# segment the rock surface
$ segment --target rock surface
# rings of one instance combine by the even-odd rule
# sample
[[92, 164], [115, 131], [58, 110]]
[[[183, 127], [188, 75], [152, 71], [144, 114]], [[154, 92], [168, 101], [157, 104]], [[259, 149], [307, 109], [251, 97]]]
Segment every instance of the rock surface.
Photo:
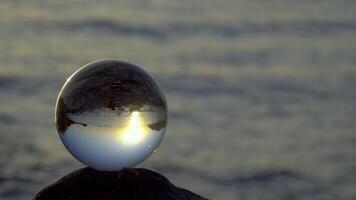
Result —
[[151, 170], [140, 168], [125, 168], [117, 172], [105, 172], [86, 167], [75, 171], [65, 176], [53, 184], [48, 186], [37, 193], [33, 200], [127, 200], [205, 200], [206, 198], [202, 197], [187, 190], [176, 186], [163, 176]]

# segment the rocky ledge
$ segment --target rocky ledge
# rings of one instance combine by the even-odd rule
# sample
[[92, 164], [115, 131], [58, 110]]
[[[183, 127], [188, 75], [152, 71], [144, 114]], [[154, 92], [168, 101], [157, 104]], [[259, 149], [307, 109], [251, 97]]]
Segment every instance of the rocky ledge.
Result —
[[87, 167], [75, 171], [65, 176], [56, 182], [46, 187], [36, 194], [33, 200], [206, 200], [206, 198], [202, 197], [187, 190], [176, 186], [173, 184], [165, 177], [156, 172], [147, 169], [139, 168], [125, 168], [117, 172], [107, 172], [99, 171]]

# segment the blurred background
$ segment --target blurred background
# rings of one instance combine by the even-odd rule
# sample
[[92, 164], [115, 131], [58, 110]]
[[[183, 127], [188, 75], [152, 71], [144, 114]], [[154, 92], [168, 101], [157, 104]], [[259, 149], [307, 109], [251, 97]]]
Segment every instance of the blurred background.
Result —
[[158, 80], [166, 94], [169, 108], [169, 119], [168, 130], [159, 150], [138, 167], [150, 168], [163, 174], [174, 183], [211, 199], [237, 200], [305, 200], [356, 200], [356, 3], [352, 0], [248, 0], [141, 0], [119, 1], [112, 0], [92, 1], [76, 0], [68, 1], [46, 0], [1, 0], [0, 8], [0, 200], [23, 200], [31, 198], [35, 192], [68, 173], [83, 166], [65, 150], [58, 137], [54, 123], [54, 110], [57, 94], [68, 76], [80, 67], [94, 60], [104, 58], [118, 58], [141, 66]]

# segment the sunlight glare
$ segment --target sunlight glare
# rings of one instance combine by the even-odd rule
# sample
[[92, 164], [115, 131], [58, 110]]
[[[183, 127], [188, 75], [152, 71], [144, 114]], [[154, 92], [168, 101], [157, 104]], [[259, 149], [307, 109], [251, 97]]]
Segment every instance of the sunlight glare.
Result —
[[136, 111], [135, 111], [131, 113], [130, 118], [129, 124], [127, 128], [123, 130], [125, 131], [124, 132], [121, 136], [121, 139], [123, 143], [130, 145], [134, 145], [139, 143], [144, 139], [146, 132], [146, 131], [142, 123], [141, 117], [139, 115], [140, 113]]

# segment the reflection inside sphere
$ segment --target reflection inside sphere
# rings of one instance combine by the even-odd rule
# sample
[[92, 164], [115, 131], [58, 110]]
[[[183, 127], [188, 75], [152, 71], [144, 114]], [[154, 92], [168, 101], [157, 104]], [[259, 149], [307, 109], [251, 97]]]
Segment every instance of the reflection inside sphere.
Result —
[[140, 116], [140, 112], [134, 111], [133, 111], [130, 116], [129, 123], [128, 121], [128, 126], [122, 130], [119, 131], [119, 137], [123, 144], [134, 145], [140, 143], [145, 138], [148, 131], [144, 124], [141, 122], [143, 121]]
[[80, 69], [69, 78], [63, 87], [58, 97], [56, 109], [56, 122], [58, 131], [63, 143], [71, 154], [86, 165], [101, 170], [118, 170], [124, 167], [131, 167], [141, 162], [154, 152], [160, 143], [166, 130], [167, 116], [166, 102], [163, 94], [157, 83], [151, 76], [141, 69], [136, 66], [116, 60], [104, 60], [88, 64]]

